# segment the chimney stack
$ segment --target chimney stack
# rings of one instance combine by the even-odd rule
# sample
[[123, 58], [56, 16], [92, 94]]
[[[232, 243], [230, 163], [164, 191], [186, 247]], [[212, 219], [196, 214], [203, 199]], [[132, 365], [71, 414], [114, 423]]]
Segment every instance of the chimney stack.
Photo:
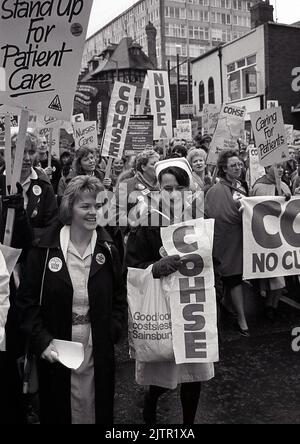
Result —
[[274, 17], [273, 15], [274, 11], [274, 7], [270, 4], [269, 0], [258, 0], [252, 7], [250, 11], [251, 11], [251, 28], [253, 29], [265, 23], [272, 22], [274, 22]]
[[155, 69], [157, 68], [157, 58], [156, 43], [157, 31], [153, 24], [150, 21], [146, 27], [146, 31], [148, 44], [148, 55]]

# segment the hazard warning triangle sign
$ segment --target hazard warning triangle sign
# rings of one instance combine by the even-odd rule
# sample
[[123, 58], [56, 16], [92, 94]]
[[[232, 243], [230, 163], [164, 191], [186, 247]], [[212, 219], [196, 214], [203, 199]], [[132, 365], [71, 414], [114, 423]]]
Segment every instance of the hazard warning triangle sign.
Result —
[[59, 95], [57, 95], [50, 104], [48, 108], [56, 111], [62, 111], [62, 108], [60, 100]]
[[161, 139], [168, 139], [168, 136], [164, 127], [163, 126], [161, 131], [160, 138]]

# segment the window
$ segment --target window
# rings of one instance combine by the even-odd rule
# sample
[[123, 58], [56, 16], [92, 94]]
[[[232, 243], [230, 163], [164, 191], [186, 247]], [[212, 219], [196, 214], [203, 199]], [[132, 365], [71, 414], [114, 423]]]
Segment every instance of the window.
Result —
[[203, 111], [203, 107], [205, 103], [205, 88], [204, 83], [202, 80], [199, 85], [199, 105], [200, 111]]
[[257, 82], [256, 59], [256, 54], [248, 57], [244, 58], [232, 63], [227, 66], [228, 84], [228, 92], [229, 100], [233, 101], [238, 100], [256, 95], [258, 92]]
[[211, 77], [210, 79], [209, 77], [208, 86], [209, 104], [215, 104], [215, 94], [214, 83], [214, 79]]

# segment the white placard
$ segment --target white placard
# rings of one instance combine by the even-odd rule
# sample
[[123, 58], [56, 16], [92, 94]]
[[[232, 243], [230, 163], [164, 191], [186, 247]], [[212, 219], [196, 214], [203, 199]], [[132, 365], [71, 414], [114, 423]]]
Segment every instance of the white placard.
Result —
[[47, 114], [65, 120], [70, 120], [86, 36], [87, 28], [93, 0], [74, 0], [64, 1], [58, 0], [21, 2], [13, 0], [0, 0], [0, 41], [2, 42], [0, 50], [0, 66], [6, 73], [5, 91], [0, 92], [0, 102], [12, 106], [23, 108], [34, 111], [40, 114]]
[[166, 71], [148, 71], [148, 75], [150, 96], [151, 113], [154, 117], [154, 140], [167, 139], [171, 140], [173, 136], [172, 119], [172, 113], [170, 93], [168, 74]]
[[161, 229], [163, 245], [168, 255], [180, 255], [182, 264], [178, 272], [170, 276], [169, 290], [165, 289], [170, 296], [173, 343], [176, 364], [195, 363], [211, 363], [219, 361], [218, 344], [216, 295], [214, 285], [214, 275], [212, 254], [214, 231], [214, 220], [199, 219]]

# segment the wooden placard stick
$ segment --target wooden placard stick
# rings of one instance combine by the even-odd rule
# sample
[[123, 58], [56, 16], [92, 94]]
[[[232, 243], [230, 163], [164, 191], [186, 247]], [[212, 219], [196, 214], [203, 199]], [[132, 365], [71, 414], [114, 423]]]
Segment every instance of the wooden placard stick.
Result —
[[6, 190], [7, 194], [11, 194], [10, 193], [12, 182], [12, 163], [11, 142], [11, 119], [10, 114], [6, 114], [5, 117], [5, 158], [6, 180]]
[[[17, 141], [14, 163], [12, 179], [11, 193], [13, 194], [17, 192], [16, 183], [20, 181], [22, 169], [26, 139], [26, 135], [28, 126], [29, 116], [29, 112], [26, 110], [22, 110]], [[6, 223], [4, 239], [3, 244], [9, 246], [10, 246], [12, 241], [13, 230], [15, 215], [15, 209], [8, 209]]]
[[106, 169], [105, 179], [109, 179], [111, 174], [111, 171], [114, 159], [111, 157], [109, 157]]
[[212, 186], [214, 185], [218, 174], [218, 168], [216, 165], [214, 172], [212, 176]]
[[52, 159], [52, 150], [53, 146], [52, 148], [53, 138], [53, 130], [51, 127], [49, 130], [49, 138], [48, 143], [49, 147], [48, 160], [48, 167], [51, 167]]
[[282, 196], [283, 192], [282, 194], [281, 179], [278, 174], [278, 171], [275, 165], [274, 166], [274, 171], [276, 183], [276, 187], [278, 194], [278, 196]]

